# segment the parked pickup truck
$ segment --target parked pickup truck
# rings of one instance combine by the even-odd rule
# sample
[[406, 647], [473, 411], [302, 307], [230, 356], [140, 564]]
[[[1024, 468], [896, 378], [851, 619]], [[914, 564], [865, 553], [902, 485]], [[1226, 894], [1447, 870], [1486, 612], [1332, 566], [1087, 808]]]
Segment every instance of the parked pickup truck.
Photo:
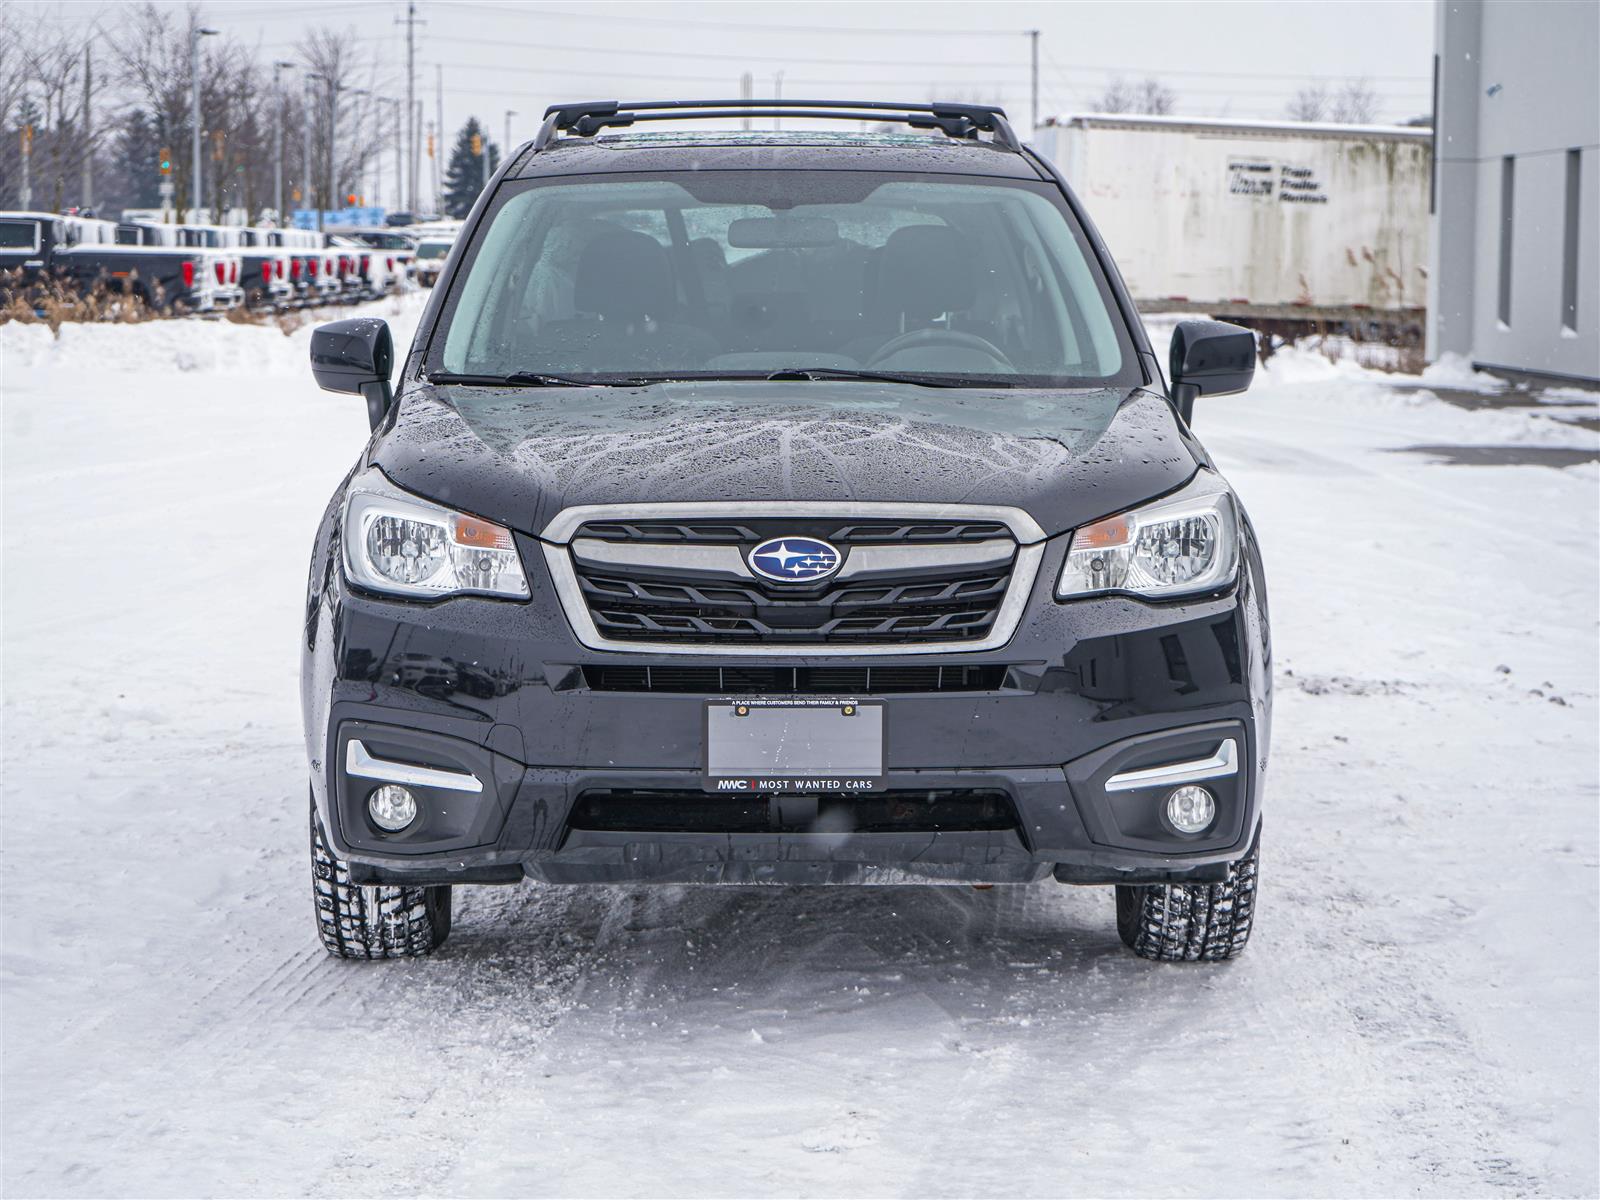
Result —
[[267, 243], [282, 250], [287, 257], [290, 284], [293, 291], [293, 301], [301, 305], [311, 305], [321, 300], [323, 250], [319, 236], [313, 231], [294, 229], [274, 229], [266, 231]]
[[430, 288], [434, 286], [445, 263], [453, 244], [452, 239], [435, 237], [424, 237], [417, 243], [414, 278], [419, 285]]
[[110, 291], [134, 294], [153, 308], [184, 312], [204, 312], [228, 306], [227, 297], [206, 271], [207, 264], [199, 255], [174, 247], [164, 247], [123, 239], [118, 227], [109, 222], [33, 211], [0, 212], [0, 273], [20, 272], [16, 279], [25, 286], [43, 278], [53, 278], [76, 290], [85, 290], [102, 281]]
[[238, 251], [226, 249], [201, 237], [186, 234], [186, 227], [145, 221], [132, 221], [116, 226], [116, 240], [126, 245], [181, 251], [191, 260], [198, 264], [197, 275], [212, 298], [211, 308], [226, 309], [242, 305], [245, 293], [240, 285], [241, 261]]
[[[287, 261], [280, 251], [255, 240], [256, 231], [239, 227], [195, 224], [179, 226], [179, 239], [183, 244], [221, 251], [233, 260], [229, 265], [229, 282], [239, 284], [245, 303], [252, 307], [284, 304], [292, 294], [287, 278]], [[280, 268], [284, 277], [279, 279]]]
[[350, 299], [367, 299], [381, 297], [391, 288], [393, 277], [393, 260], [382, 251], [374, 249], [352, 235], [336, 234], [328, 236], [329, 245], [339, 257], [341, 275], [345, 281], [345, 298]]
[[349, 236], [382, 253], [385, 268], [392, 288], [402, 286], [415, 271], [417, 250], [417, 240], [415, 236], [390, 229], [356, 229], [347, 232]]

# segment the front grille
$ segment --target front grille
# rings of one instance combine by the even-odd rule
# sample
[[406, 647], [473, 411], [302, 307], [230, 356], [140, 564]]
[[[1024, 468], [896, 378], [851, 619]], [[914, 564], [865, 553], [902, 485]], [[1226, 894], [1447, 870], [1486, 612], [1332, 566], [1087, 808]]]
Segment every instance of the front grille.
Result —
[[977, 789], [906, 790], [853, 794], [825, 793], [812, 796], [761, 793], [731, 796], [684, 790], [593, 789], [580, 794], [569, 819], [569, 829], [606, 832], [713, 833], [753, 833], [776, 832], [845, 834], [849, 833], [971, 831], [1015, 829], [1018, 822], [1009, 796], [1004, 791]]
[[746, 666], [588, 665], [582, 668], [585, 685], [595, 691], [685, 693], [715, 695], [815, 695], [861, 696], [897, 693], [994, 691], [1004, 686], [1007, 669], [1004, 665], [955, 666], [747, 667]]
[[592, 521], [584, 524], [577, 535], [615, 542], [637, 542], [657, 544], [700, 543], [704, 544], [755, 543], [774, 532], [818, 537], [837, 545], [896, 542], [971, 542], [1012, 536], [1009, 527], [998, 521], [867, 521], [840, 518], [735, 521], [691, 520]]
[[[668, 554], [686, 543], [734, 555], [776, 536], [808, 536], [829, 541], [843, 553], [847, 570], [852, 550], [877, 555], [880, 547], [924, 548], [922, 558], [911, 552], [901, 566], [811, 583], [767, 581], [742, 569], [742, 558], [731, 558], [738, 570], [681, 569], [659, 562], [574, 560], [576, 582], [598, 633], [617, 642], [677, 642], [715, 646], [762, 645], [941, 643], [978, 642], [990, 635], [1011, 582], [1016, 552], [1008, 527], [993, 521], [945, 521], [925, 522], [757, 518], [736, 522], [594, 521], [579, 529], [577, 538], [642, 547], [663, 546]], [[983, 561], [974, 561], [970, 550], [981, 542], [1011, 547]], [[940, 563], [939, 547], [950, 547], [946, 557], [968, 553], [968, 562]]]

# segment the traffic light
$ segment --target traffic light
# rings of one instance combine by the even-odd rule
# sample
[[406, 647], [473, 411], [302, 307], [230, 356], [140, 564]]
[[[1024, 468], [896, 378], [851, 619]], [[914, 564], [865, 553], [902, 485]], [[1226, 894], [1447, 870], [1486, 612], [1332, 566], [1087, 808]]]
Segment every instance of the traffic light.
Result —
[[355, 193], [347, 194], [347, 204], [351, 206], [355, 206], [357, 202], [357, 197]]
[[224, 152], [225, 133], [221, 130], [214, 130], [212, 134], [213, 149], [212, 156], [214, 160], [219, 162], [223, 160]]
[[426, 140], [427, 155], [430, 159], [434, 157], [434, 134], [428, 133]]
[[480, 134], [474, 133], [471, 137], [471, 153], [475, 156], [481, 156], [483, 152], [483, 140]]
[[293, 202], [300, 203], [302, 199], [302, 190], [297, 186], [292, 189], [291, 195]]
[[158, 167], [159, 174], [164, 177], [172, 175], [172, 157], [170, 148], [164, 147], [159, 150]]

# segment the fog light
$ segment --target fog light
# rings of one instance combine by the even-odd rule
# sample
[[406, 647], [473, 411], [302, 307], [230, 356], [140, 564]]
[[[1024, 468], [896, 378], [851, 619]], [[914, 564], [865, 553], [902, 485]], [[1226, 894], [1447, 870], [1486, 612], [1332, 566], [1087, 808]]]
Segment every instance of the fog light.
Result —
[[1205, 788], [1193, 785], [1176, 788], [1167, 798], [1166, 810], [1168, 819], [1174, 828], [1185, 834], [1196, 834], [1202, 832], [1212, 823], [1215, 813], [1215, 803], [1212, 794]]
[[409, 826], [416, 819], [418, 808], [416, 798], [407, 788], [396, 785], [386, 785], [373, 790], [368, 800], [369, 814], [376, 825], [388, 832], [398, 832]]

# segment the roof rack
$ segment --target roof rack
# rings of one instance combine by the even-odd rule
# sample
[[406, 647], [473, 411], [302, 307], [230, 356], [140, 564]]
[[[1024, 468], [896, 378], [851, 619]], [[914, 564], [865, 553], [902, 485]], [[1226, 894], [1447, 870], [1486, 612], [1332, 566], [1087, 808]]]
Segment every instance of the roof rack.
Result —
[[992, 134], [992, 143], [1015, 153], [1023, 149], [1001, 106], [956, 103], [900, 103], [896, 102], [764, 99], [627, 102], [603, 101], [550, 105], [532, 151], [543, 151], [556, 141], [560, 132], [569, 131], [577, 137], [592, 137], [608, 126], [629, 126], [641, 121], [715, 119], [734, 117], [777, 117], [894, 122], [917, 128], [937, 129], [954, 139], [977, 140], [980, 130]]

